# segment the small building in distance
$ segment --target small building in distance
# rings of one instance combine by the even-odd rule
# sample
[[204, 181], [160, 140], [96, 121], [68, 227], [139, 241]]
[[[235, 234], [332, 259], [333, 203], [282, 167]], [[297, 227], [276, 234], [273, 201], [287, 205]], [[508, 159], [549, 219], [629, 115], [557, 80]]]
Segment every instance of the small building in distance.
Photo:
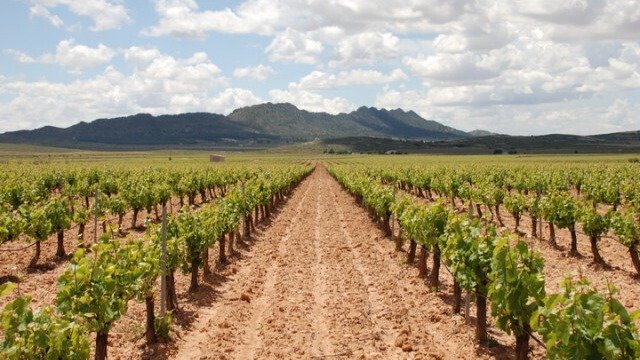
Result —
[[226, 159], [225, 158], [223, 155], [215, 154], [211, 154], [209, 157], [210, 162], [222, 162]]

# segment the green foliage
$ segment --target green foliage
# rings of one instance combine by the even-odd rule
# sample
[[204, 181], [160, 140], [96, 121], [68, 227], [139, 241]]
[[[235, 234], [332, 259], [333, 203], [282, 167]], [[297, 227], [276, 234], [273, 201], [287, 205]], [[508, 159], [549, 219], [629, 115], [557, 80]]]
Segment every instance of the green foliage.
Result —
[[623, 214], [621, 213], [617, 213], [612, 217], [611, 224], [620, 243], [628, 247], [638, 246], [640, 242], [640, 222], [635, 219], [632, 213]]
[[118, 266], [129, 271], [127, 287], [132, 295], [138, 301], [144, 301], [145, 297], [151, 295], [157, 278], [160, 271], [159, 265], [160, 253], [156, 247], [151, 245], [147, 245], [143, 240], [134, 240], [127, 244], [124, 250], [127, 255], [121, 256]]
[[23, 227], [22, 218], [14, 212], [8, 213], [0, 213], [0, 243], [11, 241], [17, 238], [21, 232]]
[[187, 273], [191, 270], [191, 266], [194, 262], [199, 266], [201, 265], [203, 252], [209, 245], [210, 235], [205, 226], [203, 217], [199, 214], [180, 213], [176, 218], [176, 222], [178, 237], [178, 242], [182, 245], [181, 258], [181, 266], [183, 271]]
[[515, 246], [510, 246], [510, 237], [500, 237], [496, 243], [491, 264], [490, 283], [488, 295], [491, 301], [491, 310], [498, 327], [508, 333], [523, 334], [527, 329], [532, 315], [537, 311], [539, 307], [544, 305], [545, 285], [543, 270], [544, 262], [540, 254], [530, 251], [526, 243], [519, 240]]
[[[167, 225], [166, 232], [167, 230], [166, 251], [166, 268], [169, 273], [173, 272], [180, 266], [181, 256], [181, 243], [177, 218], [174, 214], [170, 216], [167, 216]], [[154, 252], [159, 253], [161, 248], [162, 236], [161, 225], [156, 225], [149, 228], [148, 235], [151, 239], [154, 247]]]
[[107, 205], [109, 210], [112, 214], [124, 216], [127, 212], [128, 210], [128, 206], [127, 201], [121, 196], [117, 195], [112, 197], [108, 200]]
[[16, 288], [16, 286], [15, 284], [11, 282], [6, 282], [8, 283], [0, 284], [0, 298], [4, 297]]
[[542, 208], [541, 199], [538, 197], [534, 195], [535, 196], [531, 196], [526, 199], [526, 210], [530, 215], [535, 217], [538, 218], [542, 217]]
[[44, 207], [39, 207], [33, 208], [22, 206], [20, 210], [24, 223], [24, 230], [26, 234], [35, 240], [40, 241], [46, 240], [53, 233], [53, 226]]
[[604, 176], [596, 172], [582, 187], [585, 198], [595, 204], [601, 203], [616, 206], [620, 205], [622, 201], [622, 196], [619, 184], [617, 181], [611, 181]]
[[142, 184], [135, 182], [136, 183], [132, 183], [126, 184], [122, 191], [122, 195], [127, 204], [131, 209], [136, 210], [142, 210], [147, 203], [147, 199], [149, 195], [148, 187]]
[[581, 210], [579, 217], [579, 222], [582, 226], [583, 230], [586, 234], [590, 236], [599, 237], [607, 233], [611, 226], [612, 212], [608, 212], [604, 215], [599, 213], [597, 210], [590, 206], [584, 206]]
[[543, 199], [541, 204], [544, 217], [549, 221], [561, 228], [567, 228], [574, 226], [580, 214], [580, 208], [577, 200], [567, 193], [553, 193]]
[[394, 200], [393, 190], [391, 187], [382, 185], [376, 181], [363, 176], [356, 175], [345, 172], [334, 172], [333, 174], [341, 184], [346, 187], [348, 191], [361, 197], [365, 205], [370, 206], [375, 212], [377, 216], [388, 218], [391, 213], [391, 207]]
[[445, 263], [450, 266], [451, 270], [456, 278], [461, 287], [468, 291], [478, 290], [482, 294], [487, 294], [486, 282], [488, 275], [491, 270], [491, 265], [495, 240], [497, 235], [494, 227], [492, 226], [485, 228], [479, 219], [471, 219], [465, 216], [461, 216], [451, 215], [446, 226], [442, 250]]
[[132, 274], [131, 263], [127, 261], [128, 251], [117, 242], [107, 239], [101, 243], [93, 245], [91, 256], [86, 256], [84, 249], [77, 250], [70, 264], [58, 280], [58, 290], [56, 304], [59, 312], [70, 319], [80, 318], [92, 332], [108, 332], [113, 323], [127, 310], [127, 303], [131, 296], [131, 285], [136, 279], [136, 275]]
[[39, 311], [33, 311], [30, 306], [31, 299], [27, 297], [19, 297], [6, 305], [1, 315], [4, 338], [0, 346], [0, 355], [6, 359], [89, 359], [90, 349], [89, 342], [86, 336], [87, 331], [78, 323], [59, 316], [51, 308], [47, 307]]
[[526, 197], [518, 193], [512, 194], [507, 194], [504, 200], [504, 204], [506, 209], [515, 217], [520, 217], [527, 207], [527, 201]]
[[440, 238], [444, 233], [450, 213], [447, 207], [441, 202], [437, 202], [426, 209], [424, 222], [425, 221], [427, 225], [421, 229], [422, 235], [421, 237], [424, 239], [424, 244], [431, 247], [437, 244]]
[[586, 279], [581, 279], [574, 283], [571, 279], [565, 279], [561, 285], [561, 293], [548, 295], [545, 300], [545, 306], [532, 316], [531, 323], [533, 329], [538, 331], [542, 335], [547, 347], [547, 356], [551, 359], [636, 359], [640, 357], [640, 339], [634, 322], [640, 318], [640, 311], [629, 314], [622, 304], [613, 297], [617, 291], [613, 286], [609, 286], [609, 292], [605, 295], [599, 293], [596, 289], [592, 288]]
[[48, 219], [51, 224], [52, 230], [56, 232], [68, 229], [71, 225], [72, 217], [73, 216], [67, 200], [64, 198], [56, 198], [47, 203], [45, 207], [45, 212]]
[[75, 209], [73, 216], [73, 221], [77, 224], [85, 224], [89, 221], [90, 217], [90, 213], [88, 209], [83, 206], [80, 207]]

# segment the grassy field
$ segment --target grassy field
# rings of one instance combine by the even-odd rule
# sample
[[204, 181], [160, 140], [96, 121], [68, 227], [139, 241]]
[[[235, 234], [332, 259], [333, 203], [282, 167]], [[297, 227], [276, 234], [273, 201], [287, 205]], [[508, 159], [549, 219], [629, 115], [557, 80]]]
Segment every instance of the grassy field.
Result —
[[209, 154], [220, 154], [225, 156], [225, 163], [262, 162], [307, 160], [328, 161], [348, 160], [359, 162], [377, 161], [385, 159], [399, 165], [440, 164], [472, 164], [476, 163], [491, 164], [537, 165], [552, 164], [626, 163], [640, 159], [640, 154], [569, 154], [547, 155], [428, 155], [417, 154], [405, 155], [372, 155], [360, 154], [340, 155], [324, 154], [325, 146], [320, 143], [308, 143], [265, 150], [247, 152], [243, 151], [165, 150], [143, 151], [94, 151], [14, 144], [0, 144], [0, 163], [9, 164], [43, 164], [72, 163], [76, 164], [117, 163], [144, 166], [168, 166], [178, 163], [185, 165], [196, 165], [209, 163]]

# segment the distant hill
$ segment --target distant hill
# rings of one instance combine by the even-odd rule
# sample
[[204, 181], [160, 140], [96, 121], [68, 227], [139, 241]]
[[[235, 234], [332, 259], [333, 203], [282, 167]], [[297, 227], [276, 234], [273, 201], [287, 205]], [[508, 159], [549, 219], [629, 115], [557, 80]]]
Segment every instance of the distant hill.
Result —
[[322, 112], [318, 113], [301, 110], [290, 104], [274, 104], [268, 103], [234, 110], [228, 117], [232, 121], [243, 125], [258, 133], [275, 135], [285, 138], [293, 138], [301, 140], [307, 140], [317, 138], [329, 138], [339, 136], [377, 136], [403, 138], [438, 140], [453, 139], [468, 137], [467, 133], [421, 117], [413, 111], [406, 112], [400, 109], [391, 110], [361, 107], [354, 112], [332, 115]]
[[328, 139], [323, 141], [325, 149], [347, 149], [359, 153], [399, 152], [406, 153], [459, 154], [489, 154], [496, 153], [531, 154], [574, 153], [640, 153], [640, 131], [632, 131], [590, 136], [566, 135], [556, 134], [536, 136], [518, 136], [498, 135], [482, 136], [446, 141], [426, 141], [396, 140], [380, 138], [355, 137]]
[[235, 110], [227, 116], [209, 113], [192, 113], [155, 116], [144, 114], [108, 119], [99, 119], [88, 123], [84, 122], [65, 128], [48, 126], [34, 130], [17, 131], [0, 134], [0, 143], [19, 143], [82, 148], [101, 148], [105, 147], [124, 148], [238, 146], [265, 146], [347, 136], [361, 136], [429, 140], [449, 140], [465, 138], [471, 136], [464, 132], [421, 117], [413, 111], [390, 110], [362, 107], [353, 112], [335, 115], [305, 111], [287, 103], [281, 104], [266, 103]]
[[500, 135], [486, 130], [477, 129], [469, 132], [468, 133], [468, 134], [475, 137], [480, 136], [485, 136], [496, 135]]
[[0, 142], [23, 143], [46, 145], [72, 146], [76, 144], [94, 143], [101, 144], [124, 145], [138, 144], [143, 145], [168, 145], [191, 144], [199, 142], [216, 142], [231, 138], [243, 140], [256, 137], [256, 134], [250, 132], [240, 126], [229, 121], [222, 115], [203, 113], [188, 113], [190, 114], [153, 116], [148, 114], [141, 114], [125, 117], [109, 119], [99, 119], [90, 123], [82, 122], [67, 128], [60, 128], [48, 126], [34, 130], [25, 130], [0, 134]]
[[313, 143], [316, 148], [350, 149], [356, 152], [378, 152], [393, 151], [417, 153], [491, 153], [500, 151], [508, 153], [640, 152], [640, 131], [584, 136], [555, 134], [539, 136], [512, 136], [496, 134], [483, 130], [475, 130], [467, 133], [421, 117], [413, 111], [377, 109], [370, 107], [361, 107], [352, 112], [333, 115], [322, 112], [308, 112], [287, 103], [266, 103], [237, 109], [227, 116], [210, 113], [190, 113], [154, 116], [146, 114], [84, 122], [65, 128], [46, 126], [38, 129], [9, 132], [0, 135], [0, 143], [37, 145], [83, 149], [113, 150], [174, 149], [180, 148], [197, 149], [260, 149], [290, 144], [300, 144], [297, 148], [304, 147], [304, 143]]

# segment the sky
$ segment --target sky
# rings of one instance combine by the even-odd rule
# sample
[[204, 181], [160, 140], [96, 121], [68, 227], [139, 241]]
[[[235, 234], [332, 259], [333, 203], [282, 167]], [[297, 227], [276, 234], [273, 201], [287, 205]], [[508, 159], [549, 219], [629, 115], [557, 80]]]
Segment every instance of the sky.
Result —
[[66, 127], [81, 121], [143, 113], [166, 114], [203, 111], [227, 114], [237, 108], [267, 102], [290, 102], [302, 109], [332, 113], [349, 112], [363, 106], [414, 111], [424, 117], [466, 131], [482, 129], [505, 134], [526, 135], [565, 133], [586, 135], [640, 129], [640, 1], [630, 0], [474, 0], [209, 0], [0, 0], [0, 132], [36, 128], [48, 125]]

